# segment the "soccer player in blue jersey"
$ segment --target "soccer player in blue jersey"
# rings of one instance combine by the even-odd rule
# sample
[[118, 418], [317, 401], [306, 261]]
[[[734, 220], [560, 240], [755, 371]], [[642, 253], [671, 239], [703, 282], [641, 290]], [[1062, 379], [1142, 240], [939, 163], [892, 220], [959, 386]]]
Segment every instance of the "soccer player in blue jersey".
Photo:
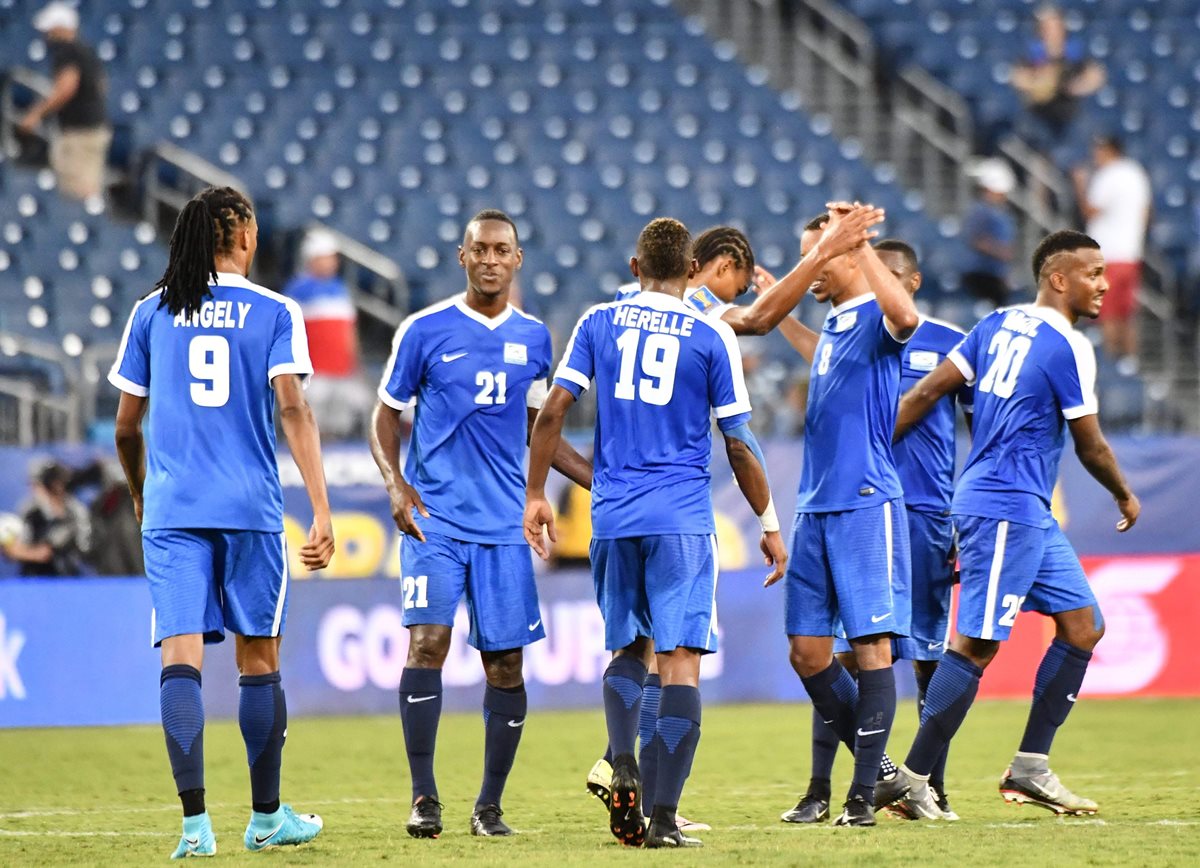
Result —
[[[873, 792], [896, 707], [891, 638], [908, 634], [910, 559], [902, 491], [892, 452], [891, 439], [900, 387], [902, 349], [919, 324], [911, 297], [866, 243], [825, 265], [811, 288], [817, 300], [834, 302], [816, 345], [807, 405], [804, 456], [793, 535], [792, 556], [785, 583], [785, 615], [791, 662], [822, 718], [855, 753], [854, 779], [837, 825], [874, 826]], [[859, 670], [858, 683], [833, 655], [833, 641], [840, 623], [850, 641]], [[802, 253], [812, 249], [831, 215], [823, 214], [808, 223], [802, 235]], [[850, 208], [840, 203], [830, 207], [833, 215]]]
[[[508, 303], [513, 281], [523, 259], [514, 224], [504, 212], [485, 209], [468, 222], [458, 258], [466, 273], [467, 291], [410, 315], [398, 328], [379, 390], [371, 437], [372, 452], [386, 483], [397, 527], [404, 533], [401, 548], [405, 625], [411, 633], [407, 659], [399, 688], [400, 712], [412, 781], [413, 807], [406, 831], [415, 838], [438, 838], [443, 828], [433, 763], [442, 700], [442, 671], [458, 606], [465, 595], [470, 622], [469, 643], [480, 651], [487, 682], [483, 703], [485, 730], [484, 778], [471, 820], [472, 835], [507, 836], [513, 832], [501, 818], [501, 797], [525, 724], [527, 699], [522, 676], [523, 646], [545, 637], [530, 553], [521, 531], [525, 478], [523, 468], [528, 428], [545, 398], [553, 351], [547, 326]], [[577, 483], [590, 487], [591, 465], [559, 439], [554, 465]], [[405, 464], [400, 461], [400, 412], [416, 404], [416, 416]]]
[[953, 499], [952, 510], [960, 545], [961, 587], [956, 633], [929, 686], [921, 726], [889, 795], [898, 798], [908, 788], [908, 802], [922, 816], [936, 816], [928, 777], [971, 706], [982, 675], [1023, 610], [1039, 611], [1053, 618], [1057, 631], [1037, 671], [1030, 714], [1020, 746], [999, 787], [1006, 801], [1037, 804], [1059, 814], [1095, 814], [1098, 804], [1069, 791], [1049, 768], [1048, 755], [1054, 737], [1077, 700], [1092, 651], [1104, 633], [1104, 620], [1075, 552], [1051, 514], [1051, 497], [1068, 426], [1081, 464], [1111, 493], [1121, 514], [1116, 530], [1125, 532], [1135, 524], [1141, 509], [1100, 429], [1097, 414], [1094, 352], [1087, 338], [1073, 328], [1078, 319], [1098, 316], [1107, 288], [1104, 260], [1096, 241], [1081, 233], [1065, 229], [1045, 237], [1033, 254], [1032, 267], [1038, 286], [1037, 303], [999, 310], [980, 322], [955, 351], [902, 399], [896, 431], [900, 437], [943, 398], [969, 384], [975, 387], [973, 444]]
[[[955, 406], [962, 406], [969, 426], [972, 390], [965, 388], [942, 399], [932, 413], [892, 447], [903, 490], [912, 567], [912, 610], [911, 635], [893, 642], [894, 656], [912, 661], [918, 687], [918, 710], [923, 706], [926, 689], [944, 649], [947, 634], [955, 554], [950, 508], [955, 460]], [[813, 770], [807, 792], [800, 802], [781, 817], [787, 822], [812, 823], [827, 819], [830, 796], [830, 778], [840, 739], [814, 708], [812, 731]], [[923, 316], [919, 328], [904, 348], [901, 359], [901, 392], [907, 391], [946, 356], [966, 336], [958, 326]], [[922, 277], [914, 249], [898, 239], [884, 239], [873, 245], [882, 262], [913, 297], [921, 287]], [[944, 754], [931, 774], [931, 784], [944, 819], [956, 819], [944, 791]], [[849, 643], [839, 637], [835, 642], [835, 653], [844, 667], [853, 672], [857, 671]], [[793, 344], [802, 354], [811, 355], [811, 343]], [[883, 766], [888, 773], [895, 769], [885, 754]], [[904, 800], [892, 807], [898, 812], [905, 810]]]
[[[215, 855], [216, 841], [205, 805], [201, 671], [205, 643], [222, 641], [226, 628], [235, 634], [240, 691], [239, 720], [250, 768], [252, 813], [243, 841], [249, 850], [305, 843], [321, 832], [322, 818], [280, 804], [280, 767], [288, 719], [279, 669], [279, 645], [286, 619], [289, 577], [273, 414], [278, 403], [282, 428], [313, 505], [314, 521], [299, 559], [309, 570], [326, 567], [335, 549], [317, 428], [301, 388], [312, 372], [302, 318], [295, 302], [247, 280], [257, 245], [257, 225], [250, 201], [227, 186], [203, 190], [182, 208], [171, 238], [168, 266], [154, 290], [134, 306], [108, 380], [122, 392], [116, 418], [116, 444], [142, 528], [146, 571], [153, 603], [153, 642], [162, 649], [160, 700], [167, 750], [184, 813], [182, 838], [172, 858]], [[148, 411], [150, 423], [144, 437], [141, 425]]]
[[[718, 568], [710, 487], [711, 415], [717, 419], [737, 482], [763, 524], [762, 550], [767, 564], [775, 566], [766, 584], [781, 578], [786, 558], [759, 448], [748, 426], [750, 408], [734, 334], [727, 324], [701, 316], [681, 299], [695, 266], [690, 235], [679, 221], [659, 217], [642, 230], [630, 269], [643, 289], [630, 299], [594, 306], [578, 321], [532, 435], [524, 534], [536, 551], [545, 558], [544, 528], [554, 540], [553, 514], [544, 492], [545, 479], [568, 408], [595, 381], [597, 400], [592, 508], [592, 570], [606, 631], [606, 647], [617, 652], [604, 677], [603, 693], [613, 765], [609, 828], [623, 844], [653, 847], [699, 846], [699, 841], [682, 836], [675, 821], [678, 802], [700, 734], [699, 668], [701, 656], [717, 649], [715, 597]], [[655, 731], [659, 768], [649, 829], [644, 826], [634, 745], [651, 639], [663, 685]]]

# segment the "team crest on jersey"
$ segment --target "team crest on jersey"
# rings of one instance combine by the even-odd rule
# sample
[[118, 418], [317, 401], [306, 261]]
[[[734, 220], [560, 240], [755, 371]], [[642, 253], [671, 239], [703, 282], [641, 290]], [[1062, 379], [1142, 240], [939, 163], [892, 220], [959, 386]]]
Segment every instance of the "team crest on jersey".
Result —
[[711, 310], [718, 305], [722, 303], [707, 287], [702, 286], [695, 290], [687, 299], [687, 303], [703, 314], [707, 314]]
[[838, 333], [846, 331], [855, 325], [857, 318], [857, 311], [851, 311], [837, 315], [833, 331]]
[[923, 371], [932, 371], [937, 367], [938, 361], [938, 353], [934, 351], [913, 351], [909, 357], [909, 367], [914, 370]]
[[504, 353], [503, 357], [506, 364], [523, 365], [527, 364], [528, 360], [527, 355], [527, 346], [524, 344], [509, 342], [505, 342], [504, 347]]

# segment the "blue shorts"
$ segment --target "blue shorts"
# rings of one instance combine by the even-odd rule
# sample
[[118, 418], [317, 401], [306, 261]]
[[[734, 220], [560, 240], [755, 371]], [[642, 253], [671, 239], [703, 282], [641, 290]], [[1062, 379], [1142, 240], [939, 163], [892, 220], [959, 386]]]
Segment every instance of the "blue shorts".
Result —
[[954, 528], [950, 517], [908, 509], [907, 514], [911, 556], [911, 621], [909, 637], [897, 640], [897, 657], [912, 660], [941, 660], [948, 636], [954, 565], [951, 559], [954, 548]]
[[962, 635], [979, 639], [1002, 641], [1008, 638], [1019, 611], [1034, 611], [1051, 614], [1095, 606], [1096, 620], [1100, 622], [1099, 607], [1075, 552], [1056, 522], [1044, 529], [990, 518], [956, 515], [953, 519], [958, 532], [961, 583], [957, 630]]
[[165, 529], [143, 531], [144, 562], [152, 599], [152, 643], [158, 647], [163, 639], [180, 635], [203, 634], [206, 644], [223, 641], [226, 629], [246, 637], [273, 637], [281, 635], [286, 621], [287, 591], [289, 580], [286, 538], [283, 533], [205, 529]]
[[459, 603], [465, 595], [470, 624], [469, 643], [480, 651], [502, 651], [522, 647], [545, 637], [533, 569], [531, 550], [526, 544], [489, 544], [461, 541], [436, 533], [427, 533], [424, 544], [405, 535], [401, 545], [401, 566], [403, 601], [403, 624], [407, 627], [424, 624], [453, 625]]
[[834, 513], [798, 513], [794, 525], [790, 560], [785, 579], [785, 619], [787, 635], [836, 636], [839, 618], [849, 639], [878, 634], [908, 635], [910, 619], [909, 581], [910, 571], [909, 537], [903, 501], [898, 499], [871, 507]]
[[617, 650], [627, 646], [640, 636], [653, 638], [657, 652], [667, 652], [679, 647], [691, 648], [705, 653], [717, 651], [716, 591], [718, 564], [715, 535], [691, 534], [591, 540], [590, 556], [597, 601], [605, 621], [605, 645], [608, 650]]

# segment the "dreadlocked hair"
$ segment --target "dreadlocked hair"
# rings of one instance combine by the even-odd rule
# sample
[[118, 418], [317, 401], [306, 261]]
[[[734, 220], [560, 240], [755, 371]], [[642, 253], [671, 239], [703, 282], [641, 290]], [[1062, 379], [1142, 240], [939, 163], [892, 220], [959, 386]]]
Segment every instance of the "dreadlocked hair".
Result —
[[649, 222], [639, 235], [637, 246], [637, 255], [639, 270], [644, 277], [657, 280], [668, 280], [687, 276], [693, 256], [691, 235], [682, 222], [661, 216]]
[[693, 254], [701, 268], [718, 257], [724, 255], [730, 256], [737, 268], [753, 272], [755, 264], [754, 254], [750, 244], [743, 232], [731, 226], [715, 226], [704, 231], [694, 238]]
[[204, 300], [212, 296], [208, 280], [216, 280], [215, 255], [230, 251], [235, 232], [253, 217], [253, 206], [246, 196], [231, 187], [207, 187], [187, 202], [178, 215], [170, 240], [168, 264], [162, 276], [155, 285], [154, 291], [163, 290], [158, 307], [166, 307], [171, 314], [189, 317], [198, 312]]

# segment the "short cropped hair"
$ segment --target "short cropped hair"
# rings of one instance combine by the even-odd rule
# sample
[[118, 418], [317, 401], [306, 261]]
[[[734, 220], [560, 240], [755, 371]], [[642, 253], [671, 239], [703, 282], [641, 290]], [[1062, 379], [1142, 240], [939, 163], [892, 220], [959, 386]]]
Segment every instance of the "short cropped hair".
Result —
[[486, 221], [496, 221], [506, 223], [511, 227], [513, 232], [515, 241], [519, 244], [519, 237], [517, 228], [515, 223], [511, 217], [503, 211], [498, 209], [483, 209], [474, 215], [468, 222], [468, 228], [471, 224]]
[[1073, 251], [1081, 249], [1100, 249], [1099, 243], [1084, 233], [1074, 230], [1067, 229], [1054, 232], [1047, 236], [1039, 243], [1032, 256], [1032, 268], [1035, 282], [1040, 282], [1042, 271], [1050, 258], [1059, 253]]
[[821, 231], [824, 224], [828, 223], [831, 218], [829, 212], [824, 212], [809, 220], [805, 225], [803, 231], [807, 232], [814, 231]]
[[637, 244], [638, 267], [640, 274], [650, 279], [665, 280], [687, 276], [693, 257], [693, 243], [689, 232], [681, 221], [670, 218], [660, 217], [651, 221], [640, 233]]
[[906, 263], [913, 272], [919, 271], [919, 262], [916, 252], [912, 246], [905, 242], [894, 238], [884, 238], [873, 245], [876, 252], [891, 252], [899, 254], [905, 259]]

